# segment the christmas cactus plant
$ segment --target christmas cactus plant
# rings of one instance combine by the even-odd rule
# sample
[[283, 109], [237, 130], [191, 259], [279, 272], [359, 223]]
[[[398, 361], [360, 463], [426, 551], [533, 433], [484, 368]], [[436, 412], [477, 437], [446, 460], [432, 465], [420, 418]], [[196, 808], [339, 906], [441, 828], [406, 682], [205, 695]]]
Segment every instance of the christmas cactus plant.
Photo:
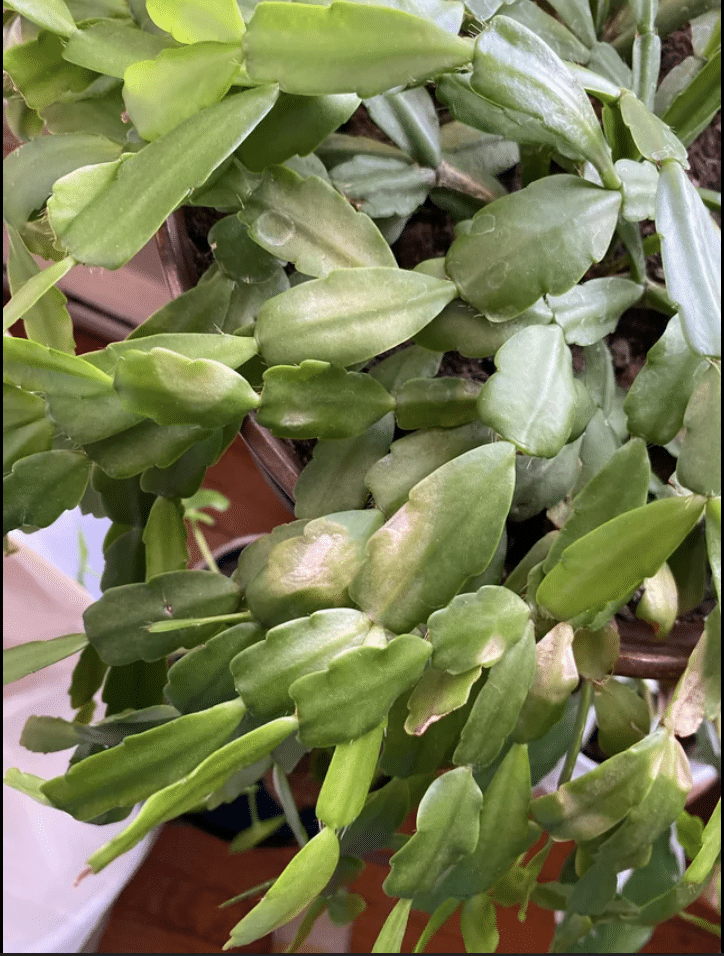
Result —
[[[687, 150], [720, 109], [720, 18], [713, 2], [428, 0], [312, 3], [242, 0], [8, 0], [4, 15], [7, 118], [23, 144], [4, 162], [11, 298], [4, 311], [4, 531], [44, 528], [77, 504], [113, 520], [104, 547], [103, 595], [84, 614], [85, 631], [5, 653], [6, 682], [79, 652], [70, 692], [76, 719], [30, 718], [21, 741], [31, 750], [73, 749], [67, 773], [47, 781], [13, 769], [5, 782], [85, 822], [100, 823], [140, 813], [88, 861], [97, 873], [165, 820], [239, 796], [273, 765], [280, 779], [309, 750], [327, 764], [316, 807], [319, 829], [233, 931], [228, 946], [249, 944], [306, 910], [352, 919], [363, 903], [346, 889], [371, 851], [393, 849], [385, 890], [392, 909], [372, 951], [399, 952], [411, 907], [432, 914], [415, 952], [458, 910], [467, 952], [496, 951], [496, 905], [541, 906], [561, 912], [550, 952], [618, 952], [639, 950], [657, 923], [684, 909], [706, 887], [721, 848], [719, 816], [699, 831], [683, 809], [692, 779], [680, 738], [720, 732], [720, 232], [712, 217], [719, 195], [691, 183]], [[249, 414], [278, 438], [317, 441], [295, 490], [297, 518], [246, 548], [232, 577], [188, 567], [187, 524], [196, 524], [205, 469], [220, 459]], [[78, 263], [115, 270], [129, 261], [179, 207], [216, 210], [208, 242], [214, 258], [196, 286], [151, 316], [123, 341], [79, 357], [59, 280]], [[677, 684], [653, 706], [650, 683], [621, 675], [619, 621], [639, 615], [663, 641], [680, 617], [698, 608], [702, 633]], [[645, 361], [627, 390], [616, 379], [610, 339], [631, 309], [645, 310], [654, 333]], [[443, 246], [401, 266], [397, 252], [422, 206], [442, 222]], [[693, 54], [659, 82], [662, 37], [691, 19]], [[553, 841], [575, 842], [559, 881], [537, 881]], [[593, 770], [573, 776], [594, 712], [602, 760]], [[557, 785], [541, 795], [532, 787], [558, 765]], [[671, 846], [677, 838], [692, 862], [684, 870]], [[372, 135], [353, 135], [361, 112]], [[416, 809], [414, 834], [397, 832]]]

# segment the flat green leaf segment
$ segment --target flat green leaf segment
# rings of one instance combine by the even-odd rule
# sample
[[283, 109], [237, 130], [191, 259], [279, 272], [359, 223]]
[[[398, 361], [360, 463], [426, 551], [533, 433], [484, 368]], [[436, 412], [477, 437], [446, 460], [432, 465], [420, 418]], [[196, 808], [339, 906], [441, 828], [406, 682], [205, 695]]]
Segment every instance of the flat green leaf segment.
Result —
[[633, 746], [611, 758], [594, 769], [559, 788], [556, 792], [536, 799], [531, 806], [534, 819], [556, 840], [592, 840], [614, 826], [642, 801], [648, 792], [657, 773], [666, 748], [668, 733], [661, 728]]
[[[270, 547], [266, 564], [245, 585], [246, 603], [258, 621], [269, 627], [309, 615], [316, 611], [351, 605], [347, 587], [363, 562], [366, 541], [383, 523], [383, 515], [374, 508], [330, 514], [308, 522], [302, 529]], [[306, 567], [315, 569], [305, 574], [299, 570]]]
[[418, 85], [441, 72], [458, 68], [472, 60], [471, 42], [451, 34], [428, 20], [391, 7], [360, 5], [342, 0], [335, 0], [329, 7], [264, 1], [257, 6], [244, 39], [244, 60], [249, 76], [258, 83], [277, 83], [286, 92], [305, 95], [355, 93], [362, 97], [370, 97], [399, 86]]
[[503, 876], [517, 857], [528, 848], [529, 836], [528, 816], [531, 793], [531, 775], [527, 746], [514, 743], [501, 762], [484, 793], [479, 825], [479, 837], [473, 853], [453, 868], [440, 887], [438, 897], [470, 898], [487, 890]]
[[77, 262], [72, 256], [68, 256], [47, 268], [32, 275], [14, 294], [7, 305], [3, 309], [3, 331], [5, 332], [17, 321], [25, 316], [31, 309], [42, 301], [43, 297], [53, 289], [56, 283], [66, 275]]
[[15, 462], [29, 455], [50, 450], [55, 431], [53, 425], [46, 416], [45, 404], [40, 396], [22, 390], [4, 381], [3, 386], [3, 475], [8, 474]]
[[[128, 827], [93, 854], [88, 862], [94, 872], [98, 872], [119, 856], [133, 847], [148, 833], [160, 824], [195, 809], [211, 794], [223, 786], [233, 774], [267, 756], [296, 730], [298, 723], [294, 717], [282, 717], [244, 735], [223, 746], [216, 745], [210, 749], [211, 753], [192, 770], [151, 795]], [[202, 715], [192, 715], [207, 718], [212, 711], [207, 711]]]
[[489, 563], [499, 542], [512, 498], [514, 479], [514, 449], [509, 443], [500, 442], [471, 450], [440, 467], [411, 490], [408, 500], [370, 540], [367, 546], [367, 560], [350, 587], [351, 596], [376, 622], [398, 633], [409, 630], [426, 620], [432, 611], [447, 604], [468, 578], [483, 571]]
[[123, 96], [128, 114], [139, 134], [148, 141], [157, 139], [204, 108], [219, 102], [228, 90], [239, 68], [240, 51], [236, 46], [218, 43], [195, 43], [191, 46], [161, 51], [155, 59], [142, 60], [130, 65], [124, 74]]
[[190, 424], [212, 428], [242, 421], [245, 415], [260, 404], [258, 396], [243, 377], [222, 363], [203, 359], [192, 360], [164, 348], [154, 348], [147, 352], [128, 350], [119, 361], [114, 378], [114, 386], [124, 407], [133, 413], [151, 419], [161, 425], [179, 425]]
[[649, 350], [645, 364], [636, 377], [625, 399], [624, 407], [627, 417], [629, 431], [655, 444], [663, 446], [672, 440], [682, 428], [687, 405], [694, 389], [697, 374], [706, 366], [706, 361], [689, 348], [678, 315], [674, 315], [669, 321], [662, 336]]
[[721, 233], [678, 161], [663, 162], [656, 202], [656, 227], [661, 236], [661, 252], [669, 296], [679, 305], [679, 315], [684, 335], [690, 348], [695, 354], [717, 358], [721, 356]]
[[415, 684], [422, 674], [431, 652], [429, 643], [414, 635], [401, 635], [384, 646], [361, 646], [340, 655], [330, 662], [326, 669], [298, 678], [288, 690], [296, 705], [300, 728], [300, 741], [308, 747], [331, 746], [359, 738], [370, 731], [382, 721], [396, 699]]
[[552, 459], [561, 449], [570, 436], [574, 421], [576, 401], [571, 353], [558, 326], [531, 326], [518, 332], [501, 347], [495, 358], [498, 371], [485, 383], [478, 399], [478, 413], [482, 421], [525, 454]]
[[244, 714], [244, 705], [238, 699], [220, 704], [202, 713], [183, 716], [142, 733], [127, 736], [120, 745], [94, 755], [70, 768], [64, 776], [54, 778], [43, 785], [42, 790], [52, 803], [81, 820], [90, 820], [112, 808], [130, 806], [185, 776], [228, 740]]
[[393, 908], [384, 923], [371, 950], [372, 953], [400, 953], [404, 936], [406, 930], [412, 902], [410, 899], [400, 899]]
[[704, 718], [715, 720], [721, 713], [721, 611], [717, 605], [707, 618], [704, 631], [690, 657], [685, 671], [679, 680], [665, 717], [665, 725], [678, 736], [683, 737], [696, 733]]
[[147, 0], [146, 7], [148, 14], [155, 24], [172, 35], [179, 43], [194, 44], [205, 41], [215, 41], [223, 43], [241, 42], [244, 34], [244, 24], [235, 0]]
[[676, 470], [677, 479], [686, 487], [697, 493], [711, 497], [721, 494], [721, 368], [719, 363], [712, 363], [701, 377], [688, 403], [684, 417], [685, 431]]
[[447, 281], [400, 269], [376, 268], [336, 270], [323, 278], [304, 283], [268, 301], [259, 312], [255, 334], [261, 355], [269, 365], [297, 364], [306, 359], [316, 359], [345, 367], [367, 359], [408, 339], [430, 321], [457, 294], [454, 285]]
[[533, 118], [552, 136], [559, 151], [572, 158], [586, 158], [598, 169], [605, 184], [611, 188], [617, 188], [620, 182], [614, 168], [610, 150], [586, 94], [565, 65], [547, 44], [526, 27], [505, 16], [496, 16], [483, 30], [476, 42], [471, 85], [474, 90], [497, 107]]
[[[257, 417], [259, 424], [269, 428], [277, 437], [296, 438], [344, 439], [360, 434], [394, 408], [395, 402], [391, 395], [374, 379], [362, 373], [350, 372], [326, 362], [305, 359], [300, 366], [275, 366], [264, 373], [264, 388]], [[354, 412], [350, 415], [350, 405]]]
[[3, 478], [3, 535], [19, 528], [34, 529], [48, 527], [65, 511], [74, 508], [82, 498], [88, 483], [91, 463], [83, 453], [58, 449], [31, 454], [15, 462], [10, 473]]
[[454, 598], [447, 607], [433, 613], [427, 623], [430, 639], [433, 646], [432, 665], [453, 674], [460, 674], [478, 665], [490, 667], [499, 661], [507, 649], [523, 637], [530, 618], [530, 611], [525, 602], [507, 588], [490, 585], [484, 586], [474, 593], [462, 594]]
[[533, 183], [524, 189], [495, 201], [474, 216], [468, 233], [460, 236], [451, 245], [446, 258], [446, 268], [463, 297], [489, 318], [501, 322], [515, 318], [535, 303], [545, 294], [561, 295], [573, 287], [591, 265], [603, 258], [613, 235], [621, 202], [620, 193], [603, 189], [574, 176], [555, 175]]
[[279, 258], [294, 262], [299, 272], [315, 277], [323, 277], [333, 270], [360, 267], [395, 267], [394, 255], [370, 217], [356, 211], [330, 184], [315, 176], [304, 179], [288, 168], [279, 166], [266, 170], [262, 183], [245, 206], [242, 215], [249, 226], [249, 236], [263, 248]]
[[272, 716], [293, 708], [293, 702], [289, 694], [289, 687], [300, 677], [325, 668], [339, 655], [363, 644], [370, 634], [373, 625], [367, 616], [354, 609], [327, 609], [315, 613], [310, 616], [287, 622], [271, 629], [264, 640], [244, 650], [231, 661], [231, 670], [238, 693], [253, 714], [261, 716]]
[[[70, 353], [75, 353], [72, 320], [65, 306], [66, 298], [58, 288], [53, 288], [44, 293], [35, 305], [23, 315], [25, 332], [28, 338], [38, 341], [45, 345]], [[7, 271], [11, 294], [15, 294], [28, 281], [41, 271], [16, 230], [6, 223], [9, 243], [9, 253], [7, 265]]]
[[11, 683], [73, 655], [87, 646], [88, 640], [85, 634], [70, 634], [49, 640], [28, 642], [3, 650], [3, 685]]
[[201, 618], [233, 613], [237, 609], [240, 595], [237, 585], [229, 579], [210, 571], [187, 570], [161, 574], [146, 583], [134, 583], [112, 588], [84, 612], [84, 622], [89, 639], [105, 662], [117, 666], [140, 660], [155, 661], [182, 647], [190, 648], [199, 645], [218, 630], [218, 624], [187, 627], [167, 633], [150, 633], [148, 627], [152, 622], [173, 619]]
[[507, 650], [503, 656], [491, 669], [487, 679], [476, 699], [461, 735], [453, 757], [455, 764], [468, 765], [481, 769], [490, 765], [499, 754], [505, 741], [514, 728], [535, 675], [536, 655], [532, 624], [527, 626], [524, 636]]
[[291, 861], [260, 903], [232, 929], [230, 938], [224, 949], [236, 946], [244, 946], [295, 918], [325, 888], [336, 868], [340, 852], [338, 840], [333, 829], [325, 828], [311, 840]]
[[78, 261], [111, 269], [121, 267], [150, 239], [170, 213], [181, 203], [191, 189], [203, 184], [211, 172], [225, 160], [272, 107], [279, 92], [275, 88], [263, 87], [234, 95], [217, 105], [201, 111], [123, 162], [112, 182], [94, 199], [81, 209], [63, 237], [64, 245]]
[[258, 173], [270, 166], [284, 162], [294, 156], [307, 156], [352, 115], [359, 105], [359, 98], [353, 94], [343, 94], [323, 96], [298, 96], [287, 93], [281, 93], [274, 107], [245, 140], [237, 153], [246, 168]]
[[624, 91], [619, 102], [622, 117], [641, 155], [653, 162], [660, 163], [669, 160], [675, 160], [685, 168], [689, 167], [686, 149], [665, 123], [655, 115], [638, 99], [630, 91]]
[[338, 829], [352, 824], [363, 809], [369, 789], [375, 775], [386, 724], [386, 720], [361, 737], [336, 747], [315, 807], [316, 816], [324, 825]]
[[693, 528], [704, 511], [705, 499], [695, 495], [681, 498], [662, 499], [624, 513], [601, 525], [573, 543], [562, 553], [560, 561], [545, 577], [538, 589], [536, 600], [559, 620], [569, 620], [588, 610], [601, 609], [610, 602], [624, 598], [647, 577], [652, 577]]
[[419, 805], [415, 833], [406, 845], [393, 856], [390, 862], [391, 871], [384, 884], [384, 890], [389, 896], [411, 898], [419, 893], [433, 891], [448, 868], [473, 851], [477, 845], [479, 833], [479, 821], [483, 798], [469, 768], [463, 767], [449, 771], [436, 779], [428, 789]]
[[136, 62], [153, 59], [164, 50], [174, 45], [170, 38], [152, 34], [139, 29], [127, 21], [112, 19], [103, 19], [84, 23], [82, 27], [73, 33], [63, 51], [63, 59], [70, 63], [114, 77], [123, 79], [126, 70]]

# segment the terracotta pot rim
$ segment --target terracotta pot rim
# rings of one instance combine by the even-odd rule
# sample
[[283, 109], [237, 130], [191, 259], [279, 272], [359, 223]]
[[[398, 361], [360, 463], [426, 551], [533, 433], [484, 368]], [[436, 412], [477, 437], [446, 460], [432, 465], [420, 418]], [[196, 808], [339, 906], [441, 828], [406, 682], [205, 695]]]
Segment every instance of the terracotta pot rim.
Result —
[[[619, 676], [676, 681], [684, 671], [690, 654], [703, 631], [703, 624], [677, 623], [665, 640], [657, 640], [651, 628], [644, 621], [625, 621], [617, 618], [621, 640], [621, 652], [613, 673]], [[294, 490], [302, 465], [290, 444], [272, 434], [258, 423], [251, 412], [242, 422], [240, 434], [255, 463], [278, 498], [294, 514]], [[175, 297], [193, 287], [193, 261], [182, 209], [178, 209], [168, 218], [155, 236], [166, 280], [171, 294]], [[245, 539], [235, 539], [220, 550], [228, 551]]]

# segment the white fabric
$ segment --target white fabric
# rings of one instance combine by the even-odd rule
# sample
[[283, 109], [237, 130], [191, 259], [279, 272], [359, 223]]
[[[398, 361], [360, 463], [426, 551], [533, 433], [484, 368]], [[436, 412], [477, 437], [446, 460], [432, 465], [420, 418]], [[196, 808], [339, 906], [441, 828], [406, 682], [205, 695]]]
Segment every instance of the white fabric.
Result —
[[[3, 814], [3, 866], [4, 952], [33, 953], [61, 953], [78, 952], [148, 851], [153, 835], [97, 875], [90, 875], [77, 886], [73, 885], [91, 853], [126, 826], [128, 820], [101, 827], [81, 823], [55, 809], [45, 807], [9, 787], [4, 787]], [[17, 552], [3, 559], [3, 607], [4, 647], [83, 631], [82, 612], [94, 600], [83, 588], [21, 543]], [[25, 750], [18, 742], [26, 719], [33, 714], [73, 718], [67, 691], [77, 654], [3, 688], [3, 774], [10, 766], [47, 778], [64, 773], [71, 751], [39, 755]]]

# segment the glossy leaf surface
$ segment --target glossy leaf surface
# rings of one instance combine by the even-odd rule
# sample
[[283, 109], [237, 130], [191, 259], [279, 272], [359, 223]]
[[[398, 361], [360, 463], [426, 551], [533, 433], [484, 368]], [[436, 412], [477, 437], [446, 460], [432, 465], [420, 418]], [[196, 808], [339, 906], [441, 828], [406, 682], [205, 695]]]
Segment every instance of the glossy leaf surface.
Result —
[[155, 24], [172, 35], [177, 41], [187, 44], [194, 44], [205, 41], [217, 41], [226, 43], [240, 42], [244, 33], [244, 26], [238, 6], [233, 0], [147, 0], [146, 6], [148, 14]]
[[217, 624], [182, 628], [168, 632], [150, 633], [147, 626], [158, 621], [181, 620], [233, 613], [239, 604], [239, 591], [234, 582], [211, 571], [186, 570], [161, 574], [144, 584], [132, 584], [110, 589], [84, 612], [84, 622], [89, 639], [105, 662], [114, 665], [123, 665], [139, 660], [154, 661], [181, 647], [191, 648], [211, 637], [218, 628]]
[[262, 183], [245, 206], [242, 215], [250, 227], [250, 237], [269, 252], [281, 259], [293, 261], [300, 272], [313, 277], [321, 277], [336, 269], [395, 265], [394, 257], [375, 225], [366, 215], [358, 213], [336, 190], [316, 175], [305, 179], [286, 167], [276, 166], [266, 171]]
[[[66, 306], [66, 297], [56, 286], [46, 292], [33, 307], [26, 311], [23, 317], [23, 323], [27, 337], [49, 347], [71, 354], [75, 352], [72, 320]], [[7, 264], [7, 273], [11, 294], [15, 295], [22, 286], [41, 271], [16, 230], [9, 223], [6, 227], [9, 244], [9, 252]]]
[[371, 118], [392, 141], [418, 163], [434, 168], [438, 167], [442, 159], [439, 123], [434, 104], [428, 92], [422, 86], [404, 91], [385, 93], [366, 101], [365, 106]]
[[28, 642], [3, 650], [3, 685], [8, 684], [27, 676], [83, 650], [88, 645], [88, 640], [85, 634], [71, 634], [47, 640]]
[[457, 595], [447, 607], [433, 613], [427, 621], [430, 640], [433, 646], [432, 665], [453, 674], [460, 674], [478, 665], [490, 667], [497, 663], [511, 646], [523, 637], [530, 618], [529, 607], [509, 589], [496, 586], [484, 586], [474, 593]]
[[325, 670], [309, 674], [296, 680], [289, 689], [290, 696], [295, 700], [300, 725], [300, 740], [306, 746], [315, 747], [336, 745], [362, 736], [380, 723], [397, 697], [416, 682], [422, 673], [431, 650], [428, 642], [412, 635], [402, 635], [383, 647], [364, 646], [350, 650], [331, 661]]
[[721, 713], [721, 612], [717, 605], [706, 619], [704, 631], [690, 657], [685, 671], [679, 680], [664, 719], [666, 725], [679, 737], [685, 737], [695, 733], [704, 718], [716, 720]]
[[3, 382], [3, 474], [7, 474], [15, 462], [29, 455], [50, 450], [54, 432], [53, 424], [46, 417], [45, 403], [40, 397]]
[[257, 417], [259, 424], [269, 428], [277, 437], [301, 439], [306, 438], [336, 439], [349, 438], [362, 433], [395, 407], [394, 399], [380, 384], [368, 375], [348, 371], [327, 362], [310, 359], [302, 362], [299, 366], [278, 365], [264, 372], [264, 388]]
[[252, 80], [263, 83], [278, 83], [285, 92], [307, 95], [316, 94], [356, 93], [363, 97], [370, 97], [401, 85], [416, 85], [442, 72], [462, 66], [472, 58], [472, 48], [466, 41], [445, 31], [429, 21], [400, 10], [336, 0], [329, 6], [294, 5], [290, 3], [265, 2], [257, 6], [244, 39], [245, 66]]
[[161, 425], [195, 425], [208, 428], [221, 427], [232, 422], [240, 422], [248, 412], [259, 405], [258, 397], [246, 380], [223, 364], [204, 359], [189, 360], [170, 350], [154, 348], [149, 352], [128, 351], [119, 361], [114, 378], [114, 386], [124, 406], [133, 413], [150, 418]]
[[624, 597], [646, 577], [651, 577], [691, 530], [703, 513], [704, 499], [691, 497], [662, 499], [624, 513], [600, 526], [576, 541], [562, 553], [560, 561], [546, 576], [538, 589], [536, 600], [560, 620], [569, 620], [584, 611], [601, 608], [608, 603]]
[[546, 300], [553, 312], [555, 322], [562, 327], [567, 344], [590, 345], [614, 331], [621, 316], [641, 298], [643, 290], [640, 285], [624, 278], [607, 277], [592, 280], [574, 287], [560, 296], [549, 295]]
[[324, 888], [335, 870], [339, 857], [339, 844], [333, 830], [327, 828], [318, 833], [291, 861], [260, 903], [232, 929], [230, 939], [224, 948], [246, 945], [286, 923], [301, 912]]
[[450, 713], [464, 706], [468, 701], [472, 687], [480, 677], [481, 665], [477, 665], [462, 673], [454, 675], [431, 666], [425, 672], [414, 688], [407, 704], [409, 713], [404, 726], [407, 733], [420, 737], [425, 734], [429, 726]]
[[664, 445], [673, 439], [682, 427], [686, 408], [694, 388], [695, 376], [704, 363], [701, 357], [691, 351], [683, 334], [680, 319], [676, 314], [670, 319], [662, 336], [649, 350], [645, 364], [636, 377], [626, 397], [624, 404], [629, 431], [655, 444]]
[[480, 814], [483, 798], [469, 768], [461, 767], [450, 771], [437, 778], [426, 792], [418, 808], [415, 834], [390, 860], [391, 871], [384, 882], [384, 891], [391, 896], [411, 898], [419, 893], [433, 891], [446, 870], [474, 850], [478, 842]]
[[318, 441], [315, 446], [312, 459], [303, 470], [295, 486], [295, 513], [298, 518], [312, 518], [339, 511], [363, 508], [370, 494], [365, 483], [365, 475], [389, 449], [394, 430], [394, 417], [390, 414], [383, 417], [359, 435], [349, 439], [334, 440], [329, 442]]
[[90, 472], [90, 462], [83, 453], [62, 449], [34, 453], [16, 461], [9, 474], [3, 478], [3, 535], [21, 527], [42, 528], [49, 526], [65, 511], [73, 508], [79, 503], [86, 489]]
[[266, 564], [245, 588], [246, 601], [254, 616], [268, 628], [293, 619], [305, 617], [316, 611], [350, 605], [348, 586], [363, 561], [366, 541], [382, 525], [384, 518], [379, 511], [369, 509], [328, 515], [308, 522], [300, 534], [280, 542], [270, 551]]
[[389, 446], [389, 453], [374, 463], [364, 477], [365, 484], [374, 497], [375, 503], [388, 517], [405, 503], [409, 493], [416, 484], [447, 462], [472, 449], [490, 441], [493, 433], [478, 421], [458, 428], [444, 429], [421, 429], [416, 433], [399, 438]]
[[721, 355], [721, 234], [692, 184], [677, 161], [664, 162], [661, 170], [656, 208], [656, 227], [661, 236], [661, 252], [669, 296], [679, 305], [679, 315], [684, 335], [692, 351], [698, 355], [716, 357]]
[[533, 629], [529, 624], [525, 636], [507, 650], [499, 662], [492, 667], [486, 681], [476, 699], [453, 757], [455, 763], [461, 765], [471, 765], [482, 770], [494, 761], [508, 736], [515, 726], [520, 712], [535, 675], [536, 656]]
[[692, 785], [692, 780], [687, 758], [680, 743], [671, 734], [667, 734], [660, 763], [654, 780], [644, 799], [628, 815], [620, 827], [594, 851], [594, 858], [599, 866], [611, 864], [618, 873], [630, 866], [635, 866], [641, 854], [645, 854], [661, 833], [671, 826], [681, 813]]
[[641, 154], [652, 162], [661, 163], [670, 160], [674, 160], [685, 168], [689, 167], [686, 149], [664, 122], [656, 116], [630, 91], [624, 91], [620, 100], [621, 114]]
[[73, 17], [64, 0], [46, 0], [40, 3], [35, 0], [12, 0], [4, 5], [19, 13], [31, 22], [40, 27], [62, 36], [70, 36], [76, 28]]
[[483, 30], [476, 42], [472, 86], [480, 95], [504, 109], [519, 111], [540, 123], [554, 136], [558, 150], [573, 158], [583, 157], [592, 162], [610, 186], [615, 186], [618, 179], [613, 167], [610, 151], [586, 94], [560, 59], [543, 40], [526, 27], [504, 16], [496, 16]]
[[536, 644], [535, 653], [536, 660], [534, 677], [513, 732], [513, 740], [520, 743], [538, 739], [555, 725], [563, 714], [566, 701], [578, 684], [579, 677], [572, 648], [574, 633], [570, 625], [563, 623], [555, 626]]
[[419, 274], [393, 268], [338, 269], [324, 278], [304, 283], [267, 302], [259, 313], [256, 335], [262, 357], [271, 365], [298, 363], [311, 358], [346, 366], [365, 360], [406, 340], [431, 320], [457, 294], [452, 283]]
[[654, 575], [643, 579], [643, 593], [636, 609], [636, 616], [640, 619], [647, 621], [660, 639], [664, 639], [670, 632], [674, 625], [678, 612], [678, 591], [676, 581], [666, 561]]
[[174, 45], [168, 37], [152, 34], [139, 29], [130, 23], [115, 19], [101, 19], [96, 21], [85, 22], [80, 29], [76, 30], [65, 45], [62, 58], [71, 63], [110, 76], [123, 79], [126, 69], [136, 62], [153, 59], [164, 50]]
[[257, 173], [270, 166], [284, 162], [294, 156], [307, 156], [341, 125], [349, 119], [359, 105], [359, 98], [352, 94], [344, 94], [324, 96], [299, 96], [288, 93], [281, 93], [274, 107], [244, 141], [237, 153], [246, 168]]
[[700, 378], [686, 408], [684, 419], [685, 432], [677, 464], [676, 475], [681, 484], [695, 492], [709, 496], [719, 495], [721, 491], [721, 370], [719, 365], [711, 364]]
[[128, 115], [142, 138], [151, 141], [159, 138], [203, 109], [219, 102], [228, 90], [239, 68], [239, 52], [237, 47], [219, 43], [195, 43], [191, 46], [162, 51], [155, 59], [145, 59], [130, 65], [124, 73], [123, 97]]
[[398, 633], [410, 629], [425, 620], [433, 610], [448, 603], [466, 579], [483, 571], [492, 558], [501, 535], [512, 495], [514, 475], [513, 447], [505, 443], [495, 443], [467, 452], [444, 465], [413, 487], [408, 500], [370, 540], [367, 546], [367, 560], [350, 587], [350, 595], [374, 620]]
[[92, 756], [71, 768], [64, 776], [54, 778], [43, 785], [42, 790], [52, 803], [81, 820], [89, 820], [115, 807], [130, 806], [186, 775], [230, 737], [243, 716], [244, 708], [239, 700], [222, 703], [210, 711], [181, 717], [142, 733], [127, 736], [120, 745]]
[[562, 449], [572, 430], [576, 402], [571, 355], [561, 330], [554, 326], [533, 326], [520, 331], [503, 345], [496, 355], [497, 372], [485, 383], [478, 399], [478, 412], [482, 421], [526, 454], [552, 458]]
[[638, 439], [633, 439], [618, 450], [609, 461], [578, 493], [572, 501], [568, 517], [545, 559], [544, 568], [547, 572], [554, 567], [567, 547], [602, 524], [632, 509], [641, 507], [646, 503], [651, 472], [645, 443]]
[[502, 877], [517, 857], [527, 848], [529, 840], [528, 816], [531, 793], [531, 782], [527, 748], [523, 745], [514, 744], [507, 753], [484, 792], [478, 843], [472, 855], [455, 867], [441, 885], [439, 894], [467, 898], [487, 890]]
[[368, 636], [373, 625], [365, 615], [352, 609], [329, 609], [316, 612], [309, 617], [284, 623], [270, 630], [264, 641], [247, 648], [231, 661], [231, 669], [237, 691], [252, 712], [262, 716], [272, 715], [291, 709], [293, 704], [287, 690], [298, 678], [324, 668], [335, 658], [349, 649], [360, 646]]
[[202, 711], [224, 700], [230, 700], [237, 696], [229, 664], [239, 652], [263, 639], [263, 630], [255, 623], [242, 623], [228, 629], [210, 639], [203, 645], [185, 654], [169, 668], [168, 682], [164, 691], [166, 697], [181, 713], [188, 713]]
[[649, 733], [651, 720], [647, 704], [633, 688], [613, 678], [594, 688], [594, 702], [598, 731], [598, 742], [604, 752], [610, 756], [625, 750], [644, 738]]
[[619, 193], [602, 189], [581, 179], [565, 175], [555, 175], [534, 183], [515, 193], [497, 200], [475, 215], [470, 232], [457, 238], [449, 249], [446, 259], [446, 269], [464, 297], [492, 320], [505, 321], [517, 317], [547, 293], [559, 295], [571, 289], [591, 265], [604, 256], [614, 231], [621, 198]]
[[191, 188], [201, 185], [213, 170], [218, 167], [271, 108], [277, 96], [277, 89], [260, 88], [231, 96], [219, 104], [201, 111], [140, 151], [123, 163], [116, 177], [101, 194], [80, 212], [63, 237], [64, 246], [81, 262], [113, 269], [122, 266], [148, 241], [166, 218], [184, 199]]
[[3, 67], [29, 107], [33, 109], [41, 109], [60, 99], [63, 95], [77, 93], [87, 88], [96, 77], [92, 71], [67, 62], [63, 58], [63, 45], [59, 37], [42, 30], [37, 38], [14, 46], [4, 52]]
[[591, 840], [608, 830], [623, 818], [642, 801], [648, 792], [658, 771], [666, 746], [668, 734], [663, 730], [658, 730], [638, 743], [570, 782], [565, 784], [554, 793], [535, 799], [531, 806], [534, 819], [556, 840]]
[[477, 409], [476, 402], [481, 386], [479, 382], [451, 376], [445, 376], [432, 379], [411, 379], [398, 390], [396, 397], [396, 416], [399, 427], [409, 431], [426, 427], [452, 428], [477, 420]]
[[51, 192], [53, 185], [59, 178], [83, 165], [113, 161], [120, 155], [121, 147], [104, 137], [82, 133], [69, 133], [39, 138], [23, 145], [9, 154], [3, 163], [3, 218], [19, 232], [35, 211], [42, 208]]
[[356, 819], [363, 808], [376, 770], [385, 727], [384, 722], [361, 737], [336, 747], [322, 786], [315, 809], [316, 816], [325, 825], [337, 829], [348, 826]]
[[372, 948], [371, 953], [400, 953], [411, 907], [412, 900], [408, 899], [399, 899], [388, 916], [379, 933]]

